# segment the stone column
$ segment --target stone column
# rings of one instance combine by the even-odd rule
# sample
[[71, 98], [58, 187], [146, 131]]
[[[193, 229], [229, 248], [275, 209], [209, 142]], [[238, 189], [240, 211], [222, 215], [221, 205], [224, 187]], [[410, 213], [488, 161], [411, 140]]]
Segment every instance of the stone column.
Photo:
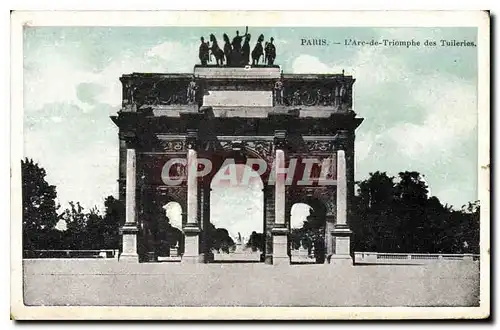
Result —
[[345, 151], [341, 149], [337, 151], [337, 184], [336, 199], [337, 203], [336, 210], [336, 223], [332, 232], [333, 238], [333, 253], [329, 262], [335, 264], [339, 263], [352, 264], [352, 259], [350, 253], [350, 237], [352, 233], [347, 224], [347, 186], [346, 163]]
[[274, 170], [275, 180], [275, 222], [272, 230], [273, 240], [273, 265], [285, 265], [290, 264], [290, 258], [288, 254], [288, 229], [285, 220], [285, 210], [286, 206], [285, 201], [285, 184], [286, 174], [285, 154], [284, 149], [286, 141], [286, 131], [275, 131], [275, 166]]
[[[334, 196], [328, 197], [332, 199], [326, 202], [327, 206], [327, 212], [325, 222], [325, 233], [324, 237], [325, 241], [325, 263], [329, 263], [332, 255], [334, 253], [333, 238], [332, 233], [334, 229], [335, 223], [335, 211], [334, 209], [336, 206], [335, 194], [332, 195]], [[336, 189], [336, 187], [327, 187], [330, 189]]]
[[274, 187], [268, 186], [263, 187], [263, 198], [264, 212], [263, 216], [265, 241], [263, 254], [264, 262], [271, 265], [272, 261], [273, 253], [272, 254], [273, 249], [272, 240], [273, 236], [272, 232], [274, 224]]
[[136, 149], [129, 146], [127, 147], [126, 162], [126, 197], [125, 201], [126, 213], [125, 225], [120, 229], [122, 236], [122, 252], [119, 259], [121, 261], [127, 261], [138, 262], [137, 243], [137, 235], [138, 231], [136, 210], [137, 206], [136, 195]]
[[336, 196], [337, 202], [337, 225], [347, 225], [347, 186], [346, 165], [345, 150], [337, 150], [337, 192]]
[[118, 188], [118, 195], [120, 201], [124, 202], [126, 198], [126, 187], [125, 189], [126, 181], [126, 173], [127, 159], [126, 161], [127, 155], [127, 144], [124, 136], [121, 131], [119, 134], [119, 165]]
[[209, 185], [205, 181], [203, 188], [200, 189], [201, 194], [200, 203], [201, 212], [200, 225], [202, 232], [202, 236], [201, 238], [203, 242], [202, 246], [202, 250], [200, 256], [203, 260], [204, 257], [204, 262], [208, 263], [213, 261], [214, 257], [213, 253], [210, 248], [209, 239], [210, 239], [208, 230], [210, 226], [210, 199], [211, 189]]
[[185, 247], [184, 254], [182, 258], [182, 262], [189, 263], [196, 263], [200, 262], [199, 239], [200, 227], [198, 219], [198, 203], [199, 205], [198, 196], [197, 165], [197, 153], [196, 149], [197, 137], [197, 130], [192, 130], [187, 133], [187, 184], [187, 220], [183, 229], [185, 236]]

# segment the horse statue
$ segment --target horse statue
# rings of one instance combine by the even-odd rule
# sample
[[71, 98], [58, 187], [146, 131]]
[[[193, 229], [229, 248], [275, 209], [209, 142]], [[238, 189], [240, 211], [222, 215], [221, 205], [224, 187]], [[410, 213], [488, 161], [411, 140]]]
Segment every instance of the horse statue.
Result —
[[264, 54], [263, 49], [262, 43], [264, 40], [264, 36], [262, 33], [259, 37], [257, 42], [251, 54], [252, 58], [252, 65], [258, 65], [260, 57]]
[[225, 57], [227, 66], [231, 66], [231, 56], [232, 48], [230, 40], [227, 34], [225, 33], [223, 34], [224, 46], [224, 52], [223, 50]]
[[217, 40], [214, 34], [210, 34], [210, 42], [212, 42], [212, 46], [210, 48], [212, 55], [214, 55], [215, 59], [216, 59], [216, 63], [218, 66], [222, 66], [224, 62], [224, 53], [220, 47], [218, 45]]

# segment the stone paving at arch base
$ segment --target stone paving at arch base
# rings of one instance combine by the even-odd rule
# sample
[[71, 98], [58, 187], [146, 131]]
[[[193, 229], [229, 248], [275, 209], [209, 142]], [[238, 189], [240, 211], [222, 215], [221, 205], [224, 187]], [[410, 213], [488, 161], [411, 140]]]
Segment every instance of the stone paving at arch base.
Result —
[[443, 262], [426, 265], [325, 265], [321, 264], [272, 266], [263, 263], [203, 264], [160, 263], [125, 263], [114, 260], [56, 259], [28, 259], [23, 261], [24, 281], [24, 301], [25, 305], [114, 306], [325, 306], [333, 307], [366, 306], [374, 307], [403, 306], [479, 306], [479, 262]]

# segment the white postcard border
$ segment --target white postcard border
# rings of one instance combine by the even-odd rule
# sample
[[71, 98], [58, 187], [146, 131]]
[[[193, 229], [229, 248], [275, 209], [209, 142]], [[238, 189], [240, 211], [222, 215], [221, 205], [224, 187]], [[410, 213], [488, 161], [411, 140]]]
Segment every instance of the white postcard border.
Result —
[[[194, 11], [137, 11], [15, 11], [11, 15], [11, 232], [11, 318], [19, 320], [34, 319], [117, 319], [269, 319], [401, 319], [458, 318], [484, 318], [490, 314], [490, 158], [490, 33], [489, 16], [487, 12], [475, 11], [381, 11], [374, 12], [362, 11], [266, 11], [218, 12]], [[378, 27], [478, 27], [478, 129], [479, 135], [478, 158], [479, 163], [478, 182], [481, 211], [480, 238], [481, 242], [480, 279], [480, 307], [392, 307], [388, 308], [368, 307], [236, 307], [73, 307], [32, 307], [23, 305], [21, 198], [21, 172], [19, 160], [23, 158], [23, 38], [22, 29], [24, 25], [33, 26], [237, 26], [242, 20], [253, 26], [333, 27], [337, 26]]]

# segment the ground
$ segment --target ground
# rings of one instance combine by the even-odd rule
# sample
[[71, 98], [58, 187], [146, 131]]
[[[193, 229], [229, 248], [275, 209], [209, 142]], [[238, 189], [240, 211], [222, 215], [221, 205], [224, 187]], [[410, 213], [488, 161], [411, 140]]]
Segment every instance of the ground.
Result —
[[83, 305], [174, 306], [383, 306], [479, 306], [479, 262], [451, 261], [422, 266], [418, 265], [307, 265], [276, 266], [259, 263], [229, 263], [189, 265], [177, 263], [158, 263], [138, 264], [119, 262], [113, 259], [94, 260], [76, 259], [32, 259], [23, 261], [24, 273], [24, 304], [29, 305]]

